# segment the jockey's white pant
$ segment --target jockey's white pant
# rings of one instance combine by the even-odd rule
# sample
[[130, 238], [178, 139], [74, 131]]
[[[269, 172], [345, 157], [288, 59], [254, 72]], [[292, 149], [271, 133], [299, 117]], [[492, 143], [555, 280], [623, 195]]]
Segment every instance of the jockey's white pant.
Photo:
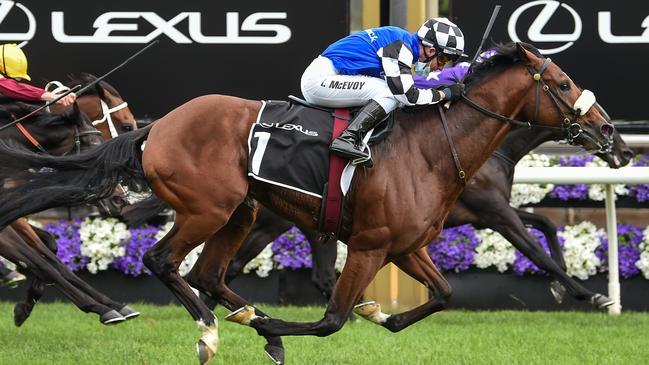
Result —
[[339, 107], [362, 106], [373, 100], [380, 104], [387, 113], [398, 107], [400, 103], [396, 100], [387, 83], [384, 79], [362, 75], [340, 75], [334, 67], [332, 61], [325, 57], [319, 56], [308, 66], [301, 78], [301, 90], [303, 95], [308, 102], [317, 105], [328, 107]]

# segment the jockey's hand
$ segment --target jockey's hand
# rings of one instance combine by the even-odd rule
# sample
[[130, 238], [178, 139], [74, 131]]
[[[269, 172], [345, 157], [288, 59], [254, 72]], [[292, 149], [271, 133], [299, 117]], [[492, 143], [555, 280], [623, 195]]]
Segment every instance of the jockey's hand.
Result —
[[444, 94], [444, 98], [442, 99], [449, 101], [455, 101], [459, 100], [464, 92], [465, 88], [464, 84], [462, 83], [457, 83], [449, 86], [443, 89], [442, 91]]
[[[74, 93], [70, 93], [56, 102], [56, 104], [60, 105], [64, 107], [67, 107], [73, 104], [76, 99], [76, 94]], [[42, 100], [46, 101], [50, 101], [56, 99], [60, 95], [49, 92], [45, 92], [41, 97]]]

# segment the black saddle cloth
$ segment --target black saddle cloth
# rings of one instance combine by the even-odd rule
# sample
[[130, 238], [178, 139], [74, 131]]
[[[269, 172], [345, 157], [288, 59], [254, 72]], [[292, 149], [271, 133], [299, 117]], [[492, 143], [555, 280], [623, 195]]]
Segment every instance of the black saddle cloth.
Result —
[[[322, 198], [324, 186], [328, 180], [329, 160], [329, 148], [332, 138], [334, 109], [314, 107], [299, 103], [280, 101], [265, 101], [257, 121], [251, 129], [248, 141], [249, 149], [248, 176], [254, 179]], [[388, 128], [392, 126], [394, 119], [388, 116], [388, 120], [380, 124], [373, 135], [383, 138], [389, 133]], [[379, 142], [374, 136], [369, 144]], [[385, 131], [380, 133], [379, 128]]]

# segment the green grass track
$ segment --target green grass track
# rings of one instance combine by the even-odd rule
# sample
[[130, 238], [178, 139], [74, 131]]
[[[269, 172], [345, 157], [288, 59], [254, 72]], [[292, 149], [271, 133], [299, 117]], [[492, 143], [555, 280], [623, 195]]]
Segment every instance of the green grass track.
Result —
[[[605, 313], [557, 312], [481, 312], [447, 311], [432, 316], [397, 334], [363, 320], [348, 322], [340, 332], [328, 337], [285, 337], [287, 365], [318, 364], [351, 364], [358, 365], [396, 364], [400, 365], [425, 364], [649, 364], [649, 313], [624, 313], [620, 316], [610, 316]], [[32, 316], [21, 329], [14, 327], [12, 317], [13, 303], [0, 302], [0, 365], [73, 364], [113, 365], [124, 364], [198, 364], [194, 346], [200, 335], [186, 310], [178, 306], [132, 305], [142, 312], [142, 316], [117, 326], [107, 327], [100, 324], [96, 315], [84, 314], [70, 304], [38, 304]], [[220, 349], [214, 364], [271, 364], [263, 353], [263, 340], [250, 328], [220, 320]], [[271, 316], [293, 321], [311, 321], [320, 319], [324, 308], [261, 306]], [[227, 312], [219, 308], [217, 315], [221, 320]]]

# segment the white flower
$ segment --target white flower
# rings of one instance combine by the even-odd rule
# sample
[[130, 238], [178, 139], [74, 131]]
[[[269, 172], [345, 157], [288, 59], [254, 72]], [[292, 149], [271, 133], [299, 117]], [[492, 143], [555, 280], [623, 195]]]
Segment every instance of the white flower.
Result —
[[[554, 188], [554, 184], [514, 184], [512, 187], [510, 199], [510, 205], [514, 207], [518, 207], [522, 205], [538, 203]], [[517, 164], [516, 167], [548, 167], [551, 165], [549, 156], [530, 153], [522, 158]]]
[[649, 279], [649, 226], [643, 232], [643, 240], [639, 246], [640, 254], [640, 258], [635, 264], [641, 271], [643, 275], [646, 279]]
[[578, 278], [585, 281], [589, 276], [596, 275], [598, 267], [601, 263], [599, 258], [595, 255], [595, 251], [601, 243], [601, 238], [604, 234], [603, 229], [597, 229], [593, 223], [589, 222], [583, 222], [574, 226], [566, 226], [562, 232], [558, 232], [558, 236], [564, 238], [564, 256], [567, 267], [567, 274]]
[[86, 218], [81, 224], [79, 231], [81, 242], [80, 250], [81, 254], [88, 257], [89, 261], [85, 268], [92, 273], [107, 269], [109, 264], [116, 258], [125, 255], [125, 250], [121, 245], [122, 241], [130, 239], [131, 235], [125, 224], [120, 222], [113, 218], [105, 218], [107, 219], [96, 218], [92, 219]]
[[267, 277], [274, 266], [272, 247], [272, 242], [270, 242], [256, 257], [245, 265], [243, 269], [243, 273], [249, 273], [254, 270], [259, 277]]
[[486, 268], [493, 265], [501, 272], [506, 271], [510, 265], [515, 261], [515, 250], [513, 246], [498, 233], [489, 229], [482, 230], [476, 231], [476, 235], [480, 239], [480, 243], [475, 247], [474, 264], [479, 268]]

